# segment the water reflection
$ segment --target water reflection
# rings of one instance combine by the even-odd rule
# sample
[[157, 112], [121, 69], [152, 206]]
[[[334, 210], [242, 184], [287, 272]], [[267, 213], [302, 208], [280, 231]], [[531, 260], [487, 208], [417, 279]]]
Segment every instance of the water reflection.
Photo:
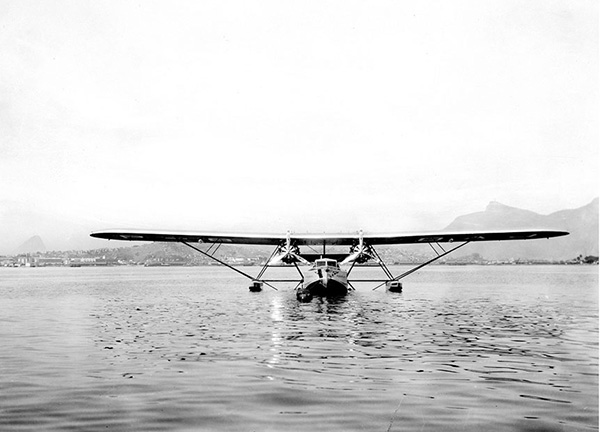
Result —
[[285, 295], [275, 295], [271, 300], [271, 314], [270, 355], [266, 363], [270, 368], [293, 369], [306, 364], [312, 364], [312, 372], [321, 373], [324, 367], [330, 367], [341, 362], [350, 368], [357, 367], [365, 357], [378, 357], [370, 350], [382, 350], [386, 344], [386, 328], [381, 326], [382, 320], [379, 315], [385, 312], [376, 304], [364, 300], [361, 296], [352, 293], [344, 297], [326, 298], [315, 298], [311, 303], [301, 303], [291, 296]]
[[282, 339], [280, 325], [279, 325], [283, 320], [283, 307], [281, 297], [277, 296], [272, 298], [271, 311], [272, 328], [271, 339], [271, 346], [269, 350], [271, 353], [271, 357], [267, 360], [267, 364], [270, 368], [280, 363], [282, 347]]

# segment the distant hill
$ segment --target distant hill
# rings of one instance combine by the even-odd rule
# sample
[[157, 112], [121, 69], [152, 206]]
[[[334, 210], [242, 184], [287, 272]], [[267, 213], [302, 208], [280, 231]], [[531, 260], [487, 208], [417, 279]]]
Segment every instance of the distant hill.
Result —
[[[101, 255], [107, 259], [111, 260], [134, 263], [144, 263], [148, 264], [157, 263], [165, 263], [182, 262], [193, 265], [202, 264], [213, 264], [215, 262], [190, 248], [179, 243], [160, 242], [142, 243], [138, 245], [130, 246], [125, 242], [121, 242], [122, 247], [111, 249], [106, 248], [87, 251], [81, 253], [93, 256]], [[258, 261], [265, 261], [270, 255], [272, 250], [263, 246], [254, 246], [246, 245], [242, 246], [232, 245], [228, 245], [219, 249], [215, 256], [220, 259], [236, 259], [245, 262], [249, 260]], [[204, 245], [201, 249], [208, 249]]]
[[45, 244], [39, 236], [35, 235], [23, 243], [15, 250], [14, 254], [22, 254], [29, 253], [44, 252], [47, 250]]
[[43, 239], [45, 250], [82, 250], [96, 248], [118, 246], [112, 244], [106, 245], [106, 241], [92, 238], [88, 235], [101, 223], [84, 220], [75, 220], [44, 212], [29, 205], [7, 200], [0, 200], [0, 254], [13, 254], [20, 250], [22, 245], [33, 237], [38, 236]]
[[547, 215], [543, 215], [530, 211], [512, 207], [496, 202], [491, 202], [484, 211], [461, 216], [455, 219], [445, 230], [452, 231], [488, 230], [544, 228], [562, 230], [570, 232], [569, 236], [548, 240], [512, 241], [508, 242], [474, 243], [468, 246], [468, 253], [478, 253], [487, 259], [508, 259], [513, 258], [542, 259], [570, 259], [582, 255], [591, 255], [598, 256], [599, 220], [599, 201], [596, 197], [592, 202], [580, 208], [560, 211]]

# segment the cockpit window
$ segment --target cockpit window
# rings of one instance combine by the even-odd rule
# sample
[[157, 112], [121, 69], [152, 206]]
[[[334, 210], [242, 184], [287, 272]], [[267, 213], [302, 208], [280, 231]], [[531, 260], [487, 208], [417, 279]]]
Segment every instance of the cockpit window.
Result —
[[337, 263], [335, 260], [327, 259], [322, 259], [320, 260], [316, 260], [315, 265], [317, 267], [333, 267], [338, 268]]

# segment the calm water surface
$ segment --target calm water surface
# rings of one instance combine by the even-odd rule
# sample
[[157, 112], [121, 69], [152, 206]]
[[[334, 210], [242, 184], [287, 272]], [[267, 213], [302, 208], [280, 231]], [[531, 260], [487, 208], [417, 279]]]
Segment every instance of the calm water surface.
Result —
[[[0, 269], [0, 431], [33, 430], [84, 430], [349, 431], [478, 430], [496, 431], [598, 431], [598, 266], [445, 267], [436, 265], [406, 278], [404, 293], [394, 294], [363, 285], [343, 299], [298, 304], [291, 286], [250, 294], [246, 281], [225, 268], [34, 268]], [[380, 276], [376, 269], [359, 269], [364, 277]]]

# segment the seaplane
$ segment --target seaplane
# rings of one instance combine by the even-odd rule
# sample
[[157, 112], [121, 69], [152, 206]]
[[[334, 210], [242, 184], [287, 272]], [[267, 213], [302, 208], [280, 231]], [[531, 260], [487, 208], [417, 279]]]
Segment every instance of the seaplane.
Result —
[[[262, 291], [265, 285], [276, 290], [273, 283], [284, 282], [296, 282], [296, 298], [302, 302], [309, 302], [315, 297], [342, 296], [355, 289], [352, 282], [364, 282], [379, 283], [373, 290], [385, 286], [388, 291], [402, 292], [401, 280], [424, 267], [473, 242], [547, 239], [570, 234], [561, 230], [529, 230], [462, 232], [432, 232], [400, 234], [396, 233], [380, 234], [360, 231], [346, 234], [296, 234], [289, 231], [284, 234], [225, 233], [141, 230], [108, 230], [92, 232], [91, 237], [113, 240], [180, 243], [190, 248], [245, 277], [251, 281], [249, 288], [252, 292]], [[428, 244], [435, 253], [434, 257], [398, 275], [393, 275], [374, 247], [407, 244]], [[216, 253], [222, 245], [258, 245], [275, 247], [255, 277], [216, 257]], [[358, 265], [379, 265], [384, 275], [379, 279], [350, 279], [351, 271]], [[276, 266], [295, 267], [299, 275], [298, 279], [269, 279], [265, 277], [267, 269]], [[347, 252], [340, 253], [339, 248]]]

